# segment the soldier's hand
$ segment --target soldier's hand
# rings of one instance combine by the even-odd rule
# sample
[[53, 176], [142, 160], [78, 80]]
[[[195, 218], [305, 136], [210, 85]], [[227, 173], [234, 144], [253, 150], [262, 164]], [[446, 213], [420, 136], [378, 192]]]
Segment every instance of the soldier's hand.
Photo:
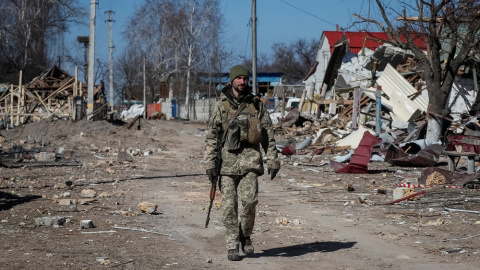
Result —
[[211, 183], [213, 184], [216, 177], [216, 174], [215, 169], [208, 169], [207, 171], [206, 169], [206, 174], [207, 174]]
[[270, 176], [272, 181], [274, 178], [275, 178], [279, 170], [280, 169], [268, 169], [268, 173]]

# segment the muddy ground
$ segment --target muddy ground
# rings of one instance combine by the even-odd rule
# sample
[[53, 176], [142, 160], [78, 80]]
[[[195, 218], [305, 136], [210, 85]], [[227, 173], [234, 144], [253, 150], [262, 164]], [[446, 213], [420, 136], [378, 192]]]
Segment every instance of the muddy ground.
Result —
[[[369, 163], [370, 174], [336, 174], [327, 162], [335, 153], [324, 153], [312, 159], [309, 155], [288, 157], [282, 156], [282, 168], [277, 179], [272, 181], [265, 175], [260, 178], [260, 199], [254, 234], [255, 255], [234, 263], [227, 260], [221, 217], [220, 193], [216, 198], [209, 227], [204, 228], [210, 186], [202, 164], [206, 124], [177, 121], [142, 121], [139, 129], [130, 130], [104, 122], [43, 121], [0, 132], [7, 139], [2, 145], [0, 176], [0, 269], [327, 269], [478, 269], [480, 246], [480, 216], [475, 213], [444, 210], [445, 203], [456, 209], [479, 210], [479, 192], [460, 189], [432, 188], [417, 200], [390, 205], [382, 205], [393, 200], [392, 191], [399, 182], [418, 179], [422, 168], [393, 167], [383, 162]], [[23, 148], [51, 152], [63, 152], [54, 160], [30, 160], [33, 151], [24, 152]], [[59, 226], [42, 226], [37, 223], [44, 217], [64, 217], [66, 222]], [[155, 213], [142, 213], [137, 206], [141, 201], [159, 205]], [[80, 228], [81, 220], [93, 220], [94, 228]], [[94, 198], [82, 198], [82, 190], [95, 190]], [[446, 168], [446, 161], [441, 159], [437, 166]], [[380, 187], [386, 187], [386, 194], [378, 193]], [[353, 185], [354, 191], [346, 191], [347, 184]], [[12, 151], [21, 152], [14, 155], [5, 154]], [[137, 153], [133, 157], [123, 152]], [[279, 132], [277, 140], [284, 139]]]

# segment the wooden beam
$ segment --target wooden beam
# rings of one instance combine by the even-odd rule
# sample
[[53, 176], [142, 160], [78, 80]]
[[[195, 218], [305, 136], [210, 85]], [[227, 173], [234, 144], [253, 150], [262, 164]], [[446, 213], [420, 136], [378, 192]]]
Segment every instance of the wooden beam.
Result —
[[301, 114], [302, 110], [302, 106], [303, 107], [306, 95], [306, 89], [304, 89], [302, 93], [302, 95], [300, 99], [299, 106], [299, 111]]
[[334, 103], [340, 105], [348, 105], [353, 104], [353, 100], [322, 100], [318, 101], [314, 101], [314, 103], [319, 104], [330, 104]]
[[[11, 92], [10, 90], [10, 108], [9, 110], [10, 114], [12, 114], [13, 114], [13, 94], [14, 92], [13, 83], [10, 88]], [[12, 115], [10, 117], [10, 124], [13, 128], [13, 117]], [[7, 131], [8, 129], [8, 122], [7, 124]]]
[[19, 78], [19, 82], [18, 87], [20, 94], [18, 98], [17, 99], [17, 110], [16, 125], [18, 126], [20, 122], [21, 108], [21, 100], [22, 96], [21, 92], [22, 84], [22, 77], [23, 73], [21, 69], [20, 71]]
[[41, 102], [49, 116], [51, 115], [50, 108], [45, 104], [43, 100], [37, 92], [36, 91], [34, 92], [38, 98], [39, 101]]

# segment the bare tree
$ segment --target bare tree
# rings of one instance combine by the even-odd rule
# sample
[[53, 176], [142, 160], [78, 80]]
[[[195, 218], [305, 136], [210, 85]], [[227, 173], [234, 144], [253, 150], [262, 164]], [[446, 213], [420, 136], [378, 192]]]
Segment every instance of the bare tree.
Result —
[[190, 94], [191, 75], [192, 69], [194, 69], [202, 63], [205, 59], [201, 58], [203, 49], [210, 45], [211, 34], [218, 30], [219, 14], [219, 5], [218, 0], [184, 0], [185, 4], [186, 18], [185, 24], [183, 28], [182, 35], [185, 48], [186, 70], [186, 81], [185, 94], [186, 98], [185, 103], [187, 111], [187, 119], [190, 115], [190, 108], [189, 104]]
[[64, 33], [68, 30], [69, 23], [76, 22], [79, 18], [85, 14], [77, 5], [75, 1], [67, 0], [0, 0], [0, 58], [2, 69], [0, 72], [0, 76], [4, 76], [10, 73], [15, 73], [19, 70], [25, 70], [24, 75], [26, 81], [30, 79], [56, 60], [56, 52], [53, 48], [62, 42]]
[[139, 68], [142, 64], [140, 55], [138, 54], [139, 52], [133, 49], [130, 49], [125, 51], [117, 58], [115, 66], [117, 67], [116, 71], [117, 73], [115, 76], [122, 86], [117, 94], [120, 98], [122, 102], [127, 101], [129, 105], [132, 100], [133, 96], [133, 87], [141, 83], [141, 78], [140, 74], [141, 70]]
[[309, 41], [303, 39], [299, 39], [287, 45], [283, 43], [276, 43], [271, 46], [274, 52], [272, 67], [272, 69], [283, 73], [287, 83], [297, 83], [302, 81], [309, 70], [314, 64], [319, 42], [316, 38]]
[[[272, 61], [270, 60], [273, 58], [265, 53], [260, 53], [257, 58], [257, 72], [260, 73], [274, 72], [278, 72], [278, 70], [275, 70], [272, 65]], [[252, 60], [253, 59], [249, 58], [248, 59], [244, 59], [242, 64], [247, 67], [251, 67], [252, 65]]]
[[207, 71], [202, 69], [207, 68], [211, 58], [222, 56], [222, 52], [214, 54], [212, 52], [221, 48], [219, 36], [221, 17], [218, 0], [185, 0], [181, 1], [169, 0], [147, 0], [143, 6], [136, 12], [132, 19], [132, 23], [124, 33], [132, 46], [145, 52], [151, 71], [150, 77], [160, 77], [173, 75], [176, 91], [169, 94], [169, 98], [184, 98], [187, 110], [189, 110], [189, 101], [193, 74]]
[[[354, 14], [362, 25], [373, 26], [382, 30], [388, 34], [389, 38], [383, 42], [406, 49], [411, 50], [423, 68], [424, 78], [428, 92], [429, 102], [427, 113], [427, 139], [436, 140], [440, 138], [444, 120], [450, 112], [446, 107], [453, 83], [459, 69], [472, 54], [479, 43], [478, 35], [480, 28], [480, 5], [478, 0], [430, 0], [398, 1], [394, 3], [390, 1], [374, 0], [380, 14], [378, 18]], [[426, 41], [427, 49], [426, 55], [413, 41], [421, 38]]]

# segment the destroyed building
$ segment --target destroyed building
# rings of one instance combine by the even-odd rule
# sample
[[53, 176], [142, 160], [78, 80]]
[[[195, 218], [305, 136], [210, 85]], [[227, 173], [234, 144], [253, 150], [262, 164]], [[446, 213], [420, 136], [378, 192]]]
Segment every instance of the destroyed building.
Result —
[[[327, 101], [315, 103], [328, 104], [338, 104], [342, 99], [353, 100], [353, 88], [360, 88], [362, 93], [361, 101], [370, 100], [375, 101], [375, 84], [382, 86], [382, 104], [392, 122], [411, 122], [421, 116], [426, 110], [428, 103], [428, 95], [422, 78], [423, 73], [411, 52], [382, 43], [381, 40], [387, 39], [386, 33], [378, 32], [369, 33], [365, 32], [351, 32], [325, 31], [322, 36], [317, 56], [317, 62], [305, 79], [306, 89], [310, 99], [315, 99], [314, 94]], [[465, 65], [460, 71], [454, 84], [449, 98], [448, 107], [454, 120], [459, 120], [463, 114], [468, 114], [476, 100], [475, 73], [470, 66]], [[414, 40], [419, 49], [426, 50], [425, 42], [418, 38]], [[336, 110], [329, 109], [331, 114], [337, 114]], [[342, 113], [342, 108], [337, 112]]]
[[[86, 84], [78, 80], [77, 76], [72, 76], [65, 71], [54, 65], [26, 84], [22, 84], [21, 75], [18, 85], [8, 84], [4, 84], [1, 89], [0, 100], [0, 114], [3, 118], [2, 124], [3, 128], [12, 128], [19, 125], [51, 118], [75, 120], [79, 120], [85, 117], [86, 108], [87, 88]], [[100, 120], [105, 118], [107, 109], [105, 91], [103, 82], [96, 86], [93, 93], [94, 97], [93, 120]]]
[[[474, 175], [480, 170], [475, 164], [480, 152], [479, 119], [468, 117], [477, 111], [478, 82], [475, 66], [466, 64], [458, 72], [447, 103], [450, 114], [443, 129], [441, 140], [436, 142], [425, 140], [426, 125], [425, 116], [429, 100], [421, 66], [410, 51], [388, 45], [378, 41], [385, 38], [386, 33], [335, 32], [323, 33], [317, 56], [317, 62], [312, 68], [305, 79], [306, 88], [302, 96], [299, 107], [291, 110], [286, 115], [275, 113], [271, 115], [277, 130], [282, 130], [286, 139], [277, 143], [277, 149], [285, 156], [295, 156], [301, 160], [314, 160], [316, 156], [324, 153], [337, 154], [333, 160], [323, 161], [322, 165], [330, 164], [337, 173], [372, 173], [368, 168], [370, 161], [388, 162], [392, 166], [426, 168], [417, 182], [418, 187], [427, 187], [432, 185], [432, 179], [443, 179], [440, 184], [457, 188], [477, 186], [479, 181]], [[426, 51], [425, 43], [419, 38], [417, 46]], [[448, 169], [437, 168], [440, 161], [448, 164]]]

